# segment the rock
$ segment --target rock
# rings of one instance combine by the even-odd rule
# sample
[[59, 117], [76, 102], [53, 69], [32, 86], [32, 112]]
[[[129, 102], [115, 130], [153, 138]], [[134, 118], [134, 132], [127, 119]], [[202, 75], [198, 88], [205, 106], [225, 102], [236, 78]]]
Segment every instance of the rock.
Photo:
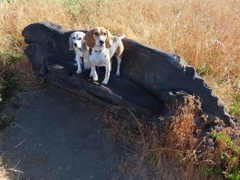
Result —
[[[31, 62], [37, 77], [42, 77], [61, 87], [77, 94], [93, 102], [108, 107], [117, 106], [123, 116], [121, 106], [132, 111], [138, 117], [144, 120], [154, 123], [160, 123], [159, 117], [168, 115], [177, 102], [183, 102], [184, 98], [191, 96], [199, 97], [202, 103], [200, 111], [208, 116], [207, 126], [215, 125], [215, 117], [222, 119], [227, 126], [230, 126], [231, 117], [225, 112], [224, 107], [218, 98], [212, 93], [212, 89], [208, 87], [204, 80], [196, 73], [195, 69], [187, 64], [184, 59], [175, 54], [146, 46], [130, 39], [123, 39], [123, 43], [125, 48], [121, 68], [121, 76], [116, 78], [110, 78], [109, 83], [106, 87], [94, 81], [88, 77], [89, 73], [86, 71], [81, 74], [76, 74], [76, 70], [74, 58], [75, 58], [74, 52], [70, 51], [68, 45], [68, 38], [73, 31], [67, 30], [60, 26], [50, 22], [43, 22], [31, 24], [24, 28], [22, 35], [28, 45], [25, 50], [25, 53]], [[113, 59], [113, 72], [115, 72], [115, 62]], [[103, 77], [100, 76], [99, 82], [102, 82]], [[86, 33], [86, 30], [79, 30]]]

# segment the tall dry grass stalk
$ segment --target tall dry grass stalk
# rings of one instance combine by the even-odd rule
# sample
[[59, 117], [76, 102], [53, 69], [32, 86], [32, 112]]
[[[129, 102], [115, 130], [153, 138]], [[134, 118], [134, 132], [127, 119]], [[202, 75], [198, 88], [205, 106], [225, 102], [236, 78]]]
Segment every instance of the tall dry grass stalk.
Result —
[[[159, 129], [158, 127], [150, 128], [152, 127], [145, 128], [145, 137], [149, 139], [143, 144], [142, 149], [142, 161], [146, 163], [159, 174], [166, 174], [172, 173], [172, 179], [177, 177], [181, 179], [199, 179], [203, 178], [203, 168], [208, 165], [204, 161], [199, 159], [197, 153], [196, 153], [199, 147], [199, 143], [201, 140], [199, 136], [202, 130], [203, 126], [199, 127], [196, 125], [197, 119], [199, 115], [199, 108], [201, 104], [199, 100], [195, 101], [193, 97], [188, 98], [190, 99], [185, 99], [185, 102], [176, 109], [174, 114], [170, 118], [169, 122], [164, 126], [164, 129]], [[204, 151], [203, 153], [208, 153]]]
[[5, 61], [3, 51], [13, 50], [22, 52], [22, 50], [25, 46], [21, 33], [24, 27], [31, 23], [42, 21], [50, 21], [59, 24], [68, 29], [90, 29], [96, 26], [104, 26], [114, 34], [126, 33], [126, 37], [133, 39], [150, 46], [173, 52], [181, 56], [191, 65], [195, 67], [202, 76], [204, 76], [207, 83], [224, 102], [231, 109], [234, 105], [234, 101], [240, 93], [240, 42], [237, 37], [240, 37], [240, 25], [239, 20], [240, 2], [237, 0], [224, 0], [212, 1], [204, 0], [200, 1], [182, 0], [164, 0], [160, 1], [156, 0], [135, 0], [131, 1], [123, 0], [113, 0], [115, 1], [103, 0], [99, 1], [95, 0], [77, 0], [73, 1], [63, 0], [50, 1], [46, 0], [39, 1], [15, 0], [1, 0], [0, 7], [1, 14], [0, 19], [0, 47], [1, 51], [0, 56], [1, 65]]
[[[104, 116], [105, 121], [111, 125], [112, 129], [112, 136], [115, 136], [121, 140], [122, 146], [128, 150], [135, 151], [141, 157], [139, 161], [135, 162], [136, 169], [140, 169], [143, 174], [141, 175], [147, 179], [160, 178], [168, 180], [176, 179], [187, 180], [192, 179], [196, 180], [205, 179], [206, 177], [203, 173], [204, 168], [209, 167], [213, 162], [214, 158], [219, 156], [221, 152], [218, 151], [214, 154], [211, 148], [207, 143], [203, 144], [201, 143], [205, 140], [200, 136], [204, 127], [204, 122], [201, 126], [197, 126], [197, 119], [199, 116], [199, 107], [201, 106], [201, 102], [193, 97], [189, 97], [185, 102], [176, 108], [174, 113], [169, 119], [168, 123], [162, 128], [158, 126], [153, 126], [142, 122], [134, 116], [133, 116], [132, 120], [115, 120], [117, 119], [111, 112], [112, 109], [105, 111]], [[149, 169], [152, 175], [148, 178]], [[197, 152], [201, 149], [201, 153]]]

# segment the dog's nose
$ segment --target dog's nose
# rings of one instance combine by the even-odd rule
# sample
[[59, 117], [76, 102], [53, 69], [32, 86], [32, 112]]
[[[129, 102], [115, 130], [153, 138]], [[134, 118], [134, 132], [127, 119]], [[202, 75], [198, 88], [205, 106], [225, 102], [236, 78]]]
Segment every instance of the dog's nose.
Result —
[[105, 44], [103, 43], [105, 42], [101, 40], [99, 41], [101, 45]]
[[77, 45], [77, 43], [74, 43], [75, 48]]

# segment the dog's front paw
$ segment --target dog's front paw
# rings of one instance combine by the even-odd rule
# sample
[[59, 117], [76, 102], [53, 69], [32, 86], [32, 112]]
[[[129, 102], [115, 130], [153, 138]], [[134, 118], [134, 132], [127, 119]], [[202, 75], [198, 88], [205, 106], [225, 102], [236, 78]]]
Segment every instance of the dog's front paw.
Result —
[[116, 75], [119, 76], [120, 76], [120, 72], [116, 72]]
[[102, 83], [103, 85], [107, 85], [109, 83], [104, 81]]
[[98, 81], [98, 76], [94, 76], [93, 79], [93, 81]]
[[77, 70], [76, 73], [78, 74], [82, 73], [82, 70]]
[[103, 79], [105, 80], [102, 82], [102, 84], [107, 85], [108, 84], [108, 80], [107, 79]]

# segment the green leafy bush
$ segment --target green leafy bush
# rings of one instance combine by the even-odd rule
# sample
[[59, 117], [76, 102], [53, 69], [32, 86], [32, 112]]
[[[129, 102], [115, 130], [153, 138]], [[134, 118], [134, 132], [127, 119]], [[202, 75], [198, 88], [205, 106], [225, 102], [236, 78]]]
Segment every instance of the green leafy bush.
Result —
[[233, 180], [240, 180], [240, 140], [238, 139], [233, 140], [227, 135], [221, 132], [222, 133], [213, 132], [212, 135], [215, 139], [215, 142], [221, 151], [219, 155], [215, 161], [216, 163], [215, 167], [211, 167], [204, 169], [204, 174], [208, 176], [217, 178]]
[[240, 94], [239, 94], [235, 96], [235, 100], [233, 102], [233, 106], [231, 110], [230, 109], [230, 113], [238, 117], [239, 119], [240, 117]]

